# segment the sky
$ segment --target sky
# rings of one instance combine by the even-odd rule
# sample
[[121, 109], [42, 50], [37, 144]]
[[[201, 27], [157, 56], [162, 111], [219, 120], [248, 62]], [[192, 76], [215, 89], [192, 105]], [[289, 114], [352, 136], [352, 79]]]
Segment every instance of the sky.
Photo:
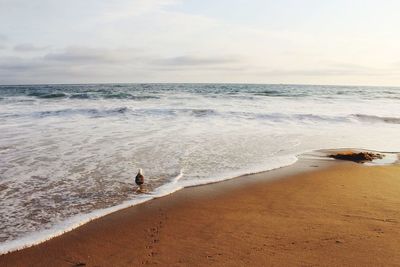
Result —
[[400, 86], [400, 21], [398, 17], [400, 1], [394, 0], [230, 0], [12, 0], [0, 0], [0, 84], [69, 83], [130, 83], [188, 82], [209, 83], [267, 83]]

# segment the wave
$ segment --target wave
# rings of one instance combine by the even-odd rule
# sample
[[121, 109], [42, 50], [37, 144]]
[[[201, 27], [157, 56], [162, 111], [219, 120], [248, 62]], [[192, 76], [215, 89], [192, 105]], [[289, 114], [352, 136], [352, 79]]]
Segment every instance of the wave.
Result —
[[28, 116], [32, 115], [36, 117], [63, 116], [71, 116], [80, 115], [92, 117], [101, 117], [122, 115], [143, 117], [147, 116], [154, 117], [173, 117], [186, 116], [199, 118], [218, 117], [231, 119], [233, 118], [249, 120], [259, 120], [268, 121], [274, 123], [294, 122], [305, 123], [316, 123], [320, 122], [335, 123], [353, 123], [355, 120], [364, 123], [377, 123], [400, 124], [400, 117], [378, 116], [374, 115], [362, 114], [336, 115], [325, 115], [309, 113], [280, 113], [276, 112], [272, 113], [252, 112], [230, 111], [220, 111], [216, 109], [186, 108], [143, 108], [131, 109], [127, 107], [118, 107], [116, 108], [103, 109], [93, 108], [76, 108], [78, 109], [68, 108], [64, 109], [35, 112], [31, 114], [21, 114], [3, 113], [1, 117], [11, 117]]
[[54, 99], [63, 98], [72, 100], [87, 99], [105, 99], [138, 100], [136, 101], [155, 99], [159, 99], [162, 97], [157, 94], [152, 95], [150, 91], [145, 94], [142, 92], [130, 92], [128, 89], [127, 92], [116, 92], [112, 90], [101, 89], [93, 90], [68, 90], [60, 91], [40, 89], [30, 90], [29, 89], [16, 91], [10, 91], [0, 87], [5, 91], [0, 91], [0, 100], [12, 99], [16, 97], [31, 97], [34, 99]]
[[109, 94], [103, 95], [100, 97], [107, 99], [123, 99], [140, 100], [154, 99], [158, 99], [160, 98], [159, 96], [145, 95], [135, 95], [128, 93], [112, 93], [114, 94]]
[[252, 120], [256, 119], [268, 121], [276, 123], [294, 121], [306, 123], [311, 122], [330, 122], [343, 123], [350, 122], [349, 118], [345, 116], [332, 116], [322, 115], [303, 113], [292, 113], [294, 114], [286, 113], [264, 113], [242, 112], [228, 112], [227, 115], [243, 119], [247, 119]]
[[381, 123], [396, 124], [400, 124], [400, 118], [396, 117], [383, 117], [371, 115], [361, 114], [353, 114], [341, 116], [333, 116], [312, 114], [302, 113], [293, 114], [277, 113], [260, 113], [238, 112], [230, 112], [229, 114], [240, 118], [253, 119], [260, 119], [267, 120], [273, 122], [297, 121], [300, 122], [319, 122], [342, 123], [350, 123], [354, 121], [354, 118], [362, 122], [371, 123]]
[[170, 92], [174, 95], [182, 93], [187, 94], [201, 95], [208, 98], [231, 97], [237, 96], [244, 97], [253, 97], [257, 98], [266, 97], [301, 98], [306, 97], [328, 99], [340, 99], [352, 97], [356, 97], [359, 99], [385, 99], [396, 100], [400, 99], [400, 94], [398, 88], [384, 88], [329, 86], [297, 85], [266, 85], [244, 84], [102, 84], [88, 85], [30, 85], [0, 86], [0, 97], [28, 96], [43, 99], [55, 99], [62, 98], [74, 100], [79, 99], [106, 99], [137, 100], [158, 99], [165, 93]]
[[102, 96], [106, 99], [129, 99], [133, 96], [131, 94], [125, 93], [115, 93], [113, 94], [109, 94]]
[[188, 114], [192, 116], [199, 117], [204, 117], [212, 115], [216, 115], [219, 113], [215, 110], [211, 109], [181, 109], [177, 111]]
[[160, 97], [159, 96], [143, 95], [137, 96], [139, 95], [134, 96], [136, 95], [132, 95], [130, 99], [137, 100], [141, 100], [156, 99], [160, 99]]
[[168, 116], [180, 116], [184, 115], [185, 116], [202, 117], [206, 117], [219, 114], [216, 110], [212, 109], [181, 109], [167, 108], [163, 109], [159, 108], [152, 109], [154, 108], [150, 108], [148, 109], [137, 109], [131, 110], [130, 114], [132, 115], [141, 116], [155, 116], [159, 117]]
[[160, 99], [160, 97], [158, 96], [146, 95], [135, 95], [127, 93], [121, 93], [111, 94], [104, 92], [87, 92], [85, 93], [78, 93], [70, 94], [70, 95], [66, 93], [57, 93], [49, 94], [37, 93], [29, 94], [29, 96], [32, 96], [43, 99], [60, 98], [64, 98], [68, 97], [68, 99], [75, 100], [84, 99], [82, 100], [89, 99], [94, 99], [92, 100], [101, 99], [108, 99], [135, 100], [139, 101], [144, 100], [156, 99]]
[[33, 96], [38, 98], [47, 99], [58, 98], [62, 98], [67, 97], [67, 94], [63, 93], [49, 93], [35, 92], [31, 92], [33, 93], [29, 93], [28, 96]]
[[254, 95], [260, 96], [279, 97], [304, 97], [310, 95], [305, 92], [294, 92], [286, 90], [265, 90], [258, 92], [254, 93]]
[[32, 116], [38, 118], [52, 117], [63, 116], [86, 116], [94, 118], [112, 116], [125, 115], [143, 117], [149, 116], [150, 117], [168, 117], [175, 116], [173, 117], [186, 116], [202, 118], [206, 118], [210, 116], [215, 116], [219, 114], [216, 110], [210, 109], [159, 109], [147, 108], [131, 109], [127, 107], [118, 107], [116, 108], [101, 109], [95, 108], [69, 108], [54, 110], [49, 110], [41, 111], [30, 113], [0, 113], [0, 117], [21, 117]]
[[361, 114], [354, 114], [353, 116], [360, 120], [360, 121], [373, 122], [382, 122], [392, 124], [400, 124], [400, 118], [398, 117], [390, 117], [380, 116]]
[[35, 113], [33, 114], [39, 117], [61, 116], [82, 115], [98, 117], [108, 116], [111, 115], [115, 115], [124, 114], [130, 110], [126, 107], [118, 107], [120, 108], [106, 109], [102, 110], [98, 109], [64, 109], [58, 110], [44, 111]]
[[71, 99], [112, 99], [131, 100], [135, 100], [140, 101], [145, 100], [156, 99], [160, 99], [160, 97], [159, 96], [145, 95], [135, 95], [127, 93], [108, 94], [90, 93], [82, 93], [78, 94], [73, 94], [68, 98]]
[[83, 94], [74, 94], [69, 97], [71, 99], [88, 99], [92, 98], [89, 94], [85, 93], [81, 93]]
[[181, 116], [181, 115], [197, 117], [202, 117], [219, 116], [225, 118], [229, 118], [247, 119], [252, 120], [254, 119], [265, 120], [273, 122], [299, 121], [304, 122], [319, 122], [317, 121], [325, 122], [323, 121], [332, 122], [350, 122], [349, 118], [345, 116], [328, 116], [312, 114], [304, 114], [300, 113], [296, 114], [276, 113], [267, 113], [245, 112], [238, 112], [234, 111], [224, 112], [213, 109], [136, 109], [131, 111], [133, 115], [144, 116], [148, 115], [151, 116]]

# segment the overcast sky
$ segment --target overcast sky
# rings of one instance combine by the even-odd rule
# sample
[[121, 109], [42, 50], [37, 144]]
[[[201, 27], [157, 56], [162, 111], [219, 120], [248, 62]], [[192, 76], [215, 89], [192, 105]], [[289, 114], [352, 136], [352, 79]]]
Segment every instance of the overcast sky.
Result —
[[53, 83], [148, 82], [196, 82], [283, 83], [366, 85], [389, 85], [400, 86], [400, 1], [393, 0], [247, 0], [49, 0], [0, 0], [0, 84]]

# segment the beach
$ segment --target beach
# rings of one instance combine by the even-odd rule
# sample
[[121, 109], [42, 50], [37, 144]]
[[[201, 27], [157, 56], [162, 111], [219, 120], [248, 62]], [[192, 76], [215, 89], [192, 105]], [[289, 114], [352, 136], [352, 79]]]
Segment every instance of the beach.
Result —
[[292, 166], [258, 174], [249, 175], [218, 183], [186, 188], [170, 195], [119, 211], [93, 221], [65, 234], [35, 246], [0, 256], [0, 266], [171, 266], [400, 266], [400, 256], [398, 252], [400, 236], [400, 166], [396, 164], [384, 166], [370, 166], [344, 161], [304, 157]]
[[[253, 173], [264, 172], [291, 165], [297, 161], [297, 155], [328, 148], [362, 148], [381, 152], [400, 151], [400, 117], [400, 92], [397, 88], [307, 85], [235, 84], [117, 84], [61, 84], [0, 86], [0, 254], [42, 242], [110, 213], [179, 191], [183, 188], [214, 183]], [[149, 194], [137, 194], [134, 180], [139, 168], [143, 170]]]

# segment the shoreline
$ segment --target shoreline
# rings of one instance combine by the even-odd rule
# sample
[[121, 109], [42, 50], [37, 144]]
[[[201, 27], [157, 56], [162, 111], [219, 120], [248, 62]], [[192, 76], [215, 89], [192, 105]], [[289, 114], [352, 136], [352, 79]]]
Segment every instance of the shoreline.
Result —
[[[174, 187], [175, 183], [179, 180], [182, 175], [182, 172], [170, 183], [157, 188], [154, 192], [137, 196], [137, 198], [131, 200], [127, 200], [117, 205], [102, 209], [96, 210], [86, 214], [79, 214], [69, 218], [55, 225], [48, 229], [44, 229], [21, 237], [14, 240], [4, 242], [4, 244], [0, 244], [0, 256], [41, 244], [42, 243], [62, 235], [86, 224], [92, 221], [127, 208], [133, 207], [155, 199], [164, 197], [177, 192], [186, 188], [208, 185], [224, 182], [234, 179], [240, 179], [247, 176], [273, 172], [279, 169], [286, 169], [296, 164], [300, 158], [310, 156], [330, 160], [325, 157], [327, 153], [347, 150], [352, 151], [366, 151], [379, 152], [376, 150], [349, 148], [337, 148], [335, 149], [323, 149], [304, 151], [296, 155], [288, 155], [287, 158], [294, 157], [291, 161], [278, 166], [273, 166], [268, 169], [257, 168], [244, 174], [216, 177], [210, 181], [201, 181], [198, 183], [187, 185], [183, 185], [179, 187]], [[381, 152], [382, 153], [387, 153], [396, 154], [396, 152]]]
[[[52, 239], [63, 235], [95, 220], [119, 211], [137, 206], [156, 199], [165, 197], [187, 188], [191, 188], [216, 184], [242, 178], [248, 176], [260, 174], [287, 168], [297, 163], [299, 156], [306, 154], [307, 153], [302, 153], [294, 157], [293, 161], [284, 165], [265, 170], [257, 170], [248, 173], [237, 175], [228, 176], [224, 178], [218, 177], [210, 181], [201, 181], [198, 183], [193, 184], [174, 188], [175, 183], [179, 180], [182, 175], [182, 171], [171, 183], [163, 185], [156, 189], [155, 191], [138, 195], [138, 198], [127, 200], [117, 205], [102, 209], [96, 210], [86, 214], [79, 214], [65, 220], [60, 223], [55, 225], [48, 229], [41, 230], [13, 240], [0, 244], [0, 256], [15, 252], [39, 245]], [[168, 188], [173, 186], [173, 188], [164, 192], [165, 188]]]
[[[188, 187], [163, 197], [159, 197], [147, 202], [120, 210], [94, 220], [79, 227], [71, 231], [32, 247], [8, 253], [0, 256], [0, 264], [3, 260], [6, 266], [13, 266], [12, 263], [16, 255], [24, 257], [32, 253], [40, 253], [41, 250], [54, 246], [54, 243], [60, 243], [65, 245], [63, 240], [70, 240], [78, 234], [83, 234], [78, 239], [83, 239], [89, 235], [85, 232], [101, 225], [106, 228], [108, 221], [123, 220], [124, 214], [135, 215], [137, 218], [130, 218], [131, 221], [139, 220], [141, 210], [153, 209], [156, 206], [161, 209], [166, 209], [179, 210], [183, 200], [188, 200], [195, 202], [204, 200], [208, 201], [211, 197], [216, 199], [230, 195], [236, 191], [240, 192], [249, 188], [260, 185], [265, 186], [278, 184], [293, 180], [297, 177], [308, 176], [320, 172], [331, 172], [339, 168], [348, 168], [352, 169], [363, 168], [391, 168], [389, 167], [373, 167], [359, 166], [353, 163], [343, 162], [332, 160], [322, 160], [309, 153], [301, 155], [297, 162], [289, 166], [255, 174], [251, 174], [220, 182], [203, 185]], [[145, 213], [147, 217], [154, 218], [160, 214], [149, 214], [159, 212], [153, 210]], [[73, 245], [74, 241], [67, 241], [68, 245]], [[332, 152], [337, 150], [328, 150]]]

